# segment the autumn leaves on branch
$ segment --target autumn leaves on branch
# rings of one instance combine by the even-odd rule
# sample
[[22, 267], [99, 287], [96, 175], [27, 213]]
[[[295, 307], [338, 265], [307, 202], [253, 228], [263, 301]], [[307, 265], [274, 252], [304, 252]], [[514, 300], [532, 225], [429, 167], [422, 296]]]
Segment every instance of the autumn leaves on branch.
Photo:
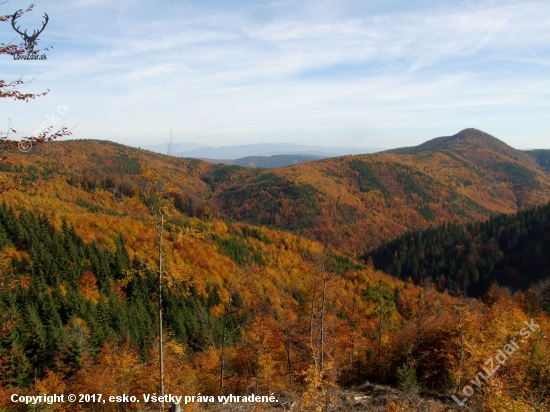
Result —
[[[59, 138], [72, 135], [71, 131], [64, 126], [56, 132], [52, 133], [53, 126], [48, 126], [39, 133], [32, 136], [22, 136], [12, 127], [11, 122], [8, 122], [7, 131], [0, 131], [0, 167], [10, 163], [15, 156], [23, 154], [38, 145], [55, 140]], [[36, 98], [44, 96], [48, 94], [49, 90], [41, 93], [26, 93], [19, 90], [32, 82], [32, 80], [26, 81], [20, 78], [13, 81], [7, 81], [0, 79], [0, 98], [4, 98], [27, 102]], [[38, 54], [41, 50], [29, 50], [23, 45], [8, 44], [0, 43], [0, 55], [17, 56], [27, 53], [34, 54]], [[22, 182], [21, 181], [11, 182], [0, 180], [0, 194], [10, 190], [18, 190]], [[0, 16], [0, 22], [9, 22], [14, 16], [11, 15]], [[25, 13], [32, 11], [34, 5], [31, 5], [27, 10], [19, 10], [16, 14], [18, 17]]]

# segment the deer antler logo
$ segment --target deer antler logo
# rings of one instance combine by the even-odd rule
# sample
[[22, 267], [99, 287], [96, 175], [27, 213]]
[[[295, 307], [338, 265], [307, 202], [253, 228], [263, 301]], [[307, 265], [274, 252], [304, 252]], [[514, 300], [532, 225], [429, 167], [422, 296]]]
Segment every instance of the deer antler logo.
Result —
[[26, 29], [23, 33], [19, 30], [20, 26], [16, 27], [15, 24], [16, 19], [20, 16], [18, 10], [12, 17], [12, 26], [15, 31], [20, 34], [22, 38], [26, 44], [26, 48], [29, 53], [32, 53], [38, 39], [38, 35], [40, 35], [45, 28], [49, 20], [48, 14], [44, 13], [45, 20], [42, 28], [38, 30], [34, 30], [32, 35], [28, 35]]

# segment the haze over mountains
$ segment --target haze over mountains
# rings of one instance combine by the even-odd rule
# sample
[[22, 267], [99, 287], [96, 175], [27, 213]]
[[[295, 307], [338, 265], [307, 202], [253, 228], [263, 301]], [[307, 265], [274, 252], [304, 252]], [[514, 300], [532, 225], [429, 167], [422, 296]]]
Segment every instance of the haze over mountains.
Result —
[[525, 151], [528, 155], [532, 157], [536, 160], [538, 165], [545, 171], [550, 173], [550, 150], [548, 149], [537, 149], [533, 150]]
[[[364, 147], [338, 147], [310, 146], [287, 143], [268, 143], [215, 147], [204, 146], [194, 143], [183, 142], [185, 143], [174, 143], [172, 154], [173, 156], [205, 159], [224, 159], [233, 160], [245, 157], [254, 156], [267, 156], [287, 154], [330, 157], [354, 154], [372, 153], [383, 150], [382, 148]], [[160, 145], [145, 146], [142, 148], [160, 153], [166, 153], [167, 144], [158, 144]]]
[[217, 164], [217, 163], [229, 165], [238, 165], [247, 167], [264, 168], [269, 168], [282, 167], [326, 158], [331, 156], [300, 155], [292, 154], [278, 154], [280, 155], [262, 156], [249, 156], [233, 160], [229, 159], [209, 159], [203, 158], [202, 160]]

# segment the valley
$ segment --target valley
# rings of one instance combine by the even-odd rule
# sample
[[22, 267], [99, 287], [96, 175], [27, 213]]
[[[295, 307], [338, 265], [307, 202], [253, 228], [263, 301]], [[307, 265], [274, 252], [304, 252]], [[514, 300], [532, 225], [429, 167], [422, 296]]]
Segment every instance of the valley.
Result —
[[[172, 157], [98, 140], [72, 140], [39, 145], [30, 153], [2, 166], [1, 180], [21, 185], [2, 194], [0, 235], [4, 331], [1, 335], [2, 399], [8, 399], [14, 391], [42, 392], [92, 390], [98, 393], [154, 391], [156, 386], [157, 315], [158, 235], [151, 209], [157, 201], [166, 202], [162, 249], [166, 384], [171, 392], [214, 394], [237, 393], [275, 393], [304, 410], [314, 410], [319, 405], [337, 405], [337, 396], [353, 404], [341, 391], [373, 382], [387, 389], [377, 389], [385, 410], [409, 410], [411, 396], [421, 396], [434, 411], [457, 407], [455, 401], [434, 394], [453, 394], [475, 374], [481, 362], [532, 317], [543, 331], [550, 327], [547, 253], [550, 183], [543, 155], [518, 151], [477, 130], [467, 129], [452, 137], [427, 142], [424, 146], [374, 154], [337, 157], [271, 169], [214, 164], [196, 159]], [[501, 410], [534, 403], [543, 393], [550, 350], [540, 338], [532, 338], [501, 375], [494, 377], [468, 402]], [[367, 397], [356, 391], [354, 397], [365, 404]]]

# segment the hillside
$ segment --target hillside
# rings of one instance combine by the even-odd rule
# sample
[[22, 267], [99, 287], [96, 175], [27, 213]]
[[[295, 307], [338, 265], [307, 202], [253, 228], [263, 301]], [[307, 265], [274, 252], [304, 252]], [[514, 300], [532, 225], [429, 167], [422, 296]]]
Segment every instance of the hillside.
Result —
[[[280, 168], [264, 169], [241, 167], [237, 165], [217, 165], [195, 159], [170, 157], [102, 141], [72, 141], [50, 144], [35, 153], [56, 161], [45, 160], [43, 175], [71, 176], [69, 183], [78, 187], [102, 188], [118, 195], [136, 193], [140, 164], [148, 163], [165, 178], [173, 178], [183, 193], [176, 202], [179, 210], [193, 216], [201, 216], [205, 210], [207, 214], [294, 232], [354, 255], [394, 238], [408, 230], [449, 221], [470, 221], [487, 218], [493, 213], [510, 213], [550, 201], [550, 175], [540, 168], [533, 156], [512, 148], [495, 138], [483, 133], [468, 129], [452, 137], [435, 139], [425, 144], [426, 150], [407, 149], [410, 153], [381, 153], [324, 159]], [[18, 176], [40, 179], [32, 168], [21, 173], [12, 171], [12, 180]]]
[[[163, 315], [165, 328], [165, 391], [178, 396], [194, 393], [216, 396], [223, 393], [246, 394], [251, 386], [256, 394], [276, 394], [275, 399], [290, 399], [301, 411], [350, 406], [375, 410], [407, 410], [420, 402], [410, 384], [427, 389], [420, 400], [432, 411], [459, 410], [449, 397], [456, 392], [455, 379], [476, 374], [488, 351], [510, 337], [510, 330], [522, 329], [527, 307], [532, 311], [539, 303], [534, 296], [513, 298], [495, 288], [490, 295], [490, 306], [455, 298], [393, 279], [368, 267], [361, 267], [318, 246], [288, 234], [238, 224], [227, 227], [222, 221], [174, 221], [165, 237], [168, 268], [165, 274]], [[104, 395], [153, 393], [157, 390], [156, 311], [156, 276], [147, 256], [152, 236], [144, 215], [131, 223], [110, 213], [79, 211], [75, 227], [62, 221], [75, 219], [48, 209], [50, 218], [19, 207], [17, 211], [4, 205], [0, 206], [0, 246], [3, 264], [0, 317], [17, 321], [5, 323], [0, 339], [1, 405], [12, 411], [11, 394], [35, 395], [55, 391], [73, 392], [86, 391]], [[531, 338], [508, 367], [506, 375], [492, 377], [492, 383], [505, 393], [496, 397], [491, 385], [469, 402], [472, 406], [489, 405], [496, 410], [511, 411], [520, 406], [538, 405], [546, 385], [540, 377], [550, 356], [550, 349]], [[37, 207], [47, 196], [30, 199], [24, 193], [8, 193], [7, 202], [27, 201]], [[467, 359], [459, 364], [461, 331], [469, 336]], [[93, 239], [86, 241], [77, 233], [82, 230], [81, 220], [91, 220], [98, 227], [85, 233]], [[182, 236], [189, 224], [207, 234], [204, 238]], [[550, 320], [537, 308], [537, 323], [544, 330], [550, 329]], [[400, 386], [403, 392], [369, 383], [357, 385], [366, 381]], [[352, 399], [337, 388], [355, 386]], [[132, 243], [138, 227], [140, 235], [136, 250], [125, 245]], [[542, 363], [533, 364], [530, 353], [536, 349]], [[79, 404], [87, 411], [98, 407], [93, 401]], [[414, 373], [405, 380], [399, 374], [414, 366]], [[458, 306], [467, 307], [457, 324], [456, 311]], [[74, 405], [59, 404], [55, 410], [70, 411]], [[119, 410], [117, 404], [106, 404], [104, 410]], [[208, 406], [195, 401], [188, 408]], [[59, 229], [50, 223], [62, 219]], [[253, 259], [243, 265], [248, 252]], [[101, 232], [103, 241], [92, 240]], [[320, 362], [323, 373], [315, 372]], [[502, 320], [502, 310], [510, 314]], [[144, 407], [135, 403], [125, 407]]]
[[538, 149], [534, 150], [525, 151], [525, 153], [534, 158], [537, 163], [541, 169], [545, 170], [548, 173], [550, 173], [550, 150]]
[[549, 204], [511, 214], [495, 215], [486, 221], [466, 224], [447, 223], [440, 226], [408, 232], [386, 244], [367, 252], [362, 258], [365, 262], [371, 259], [375, 267], [400, 279], [411, 279], [416, 283], [422, 283], [426, 278], [437, 284], [440, 291], [447, 289], [454, 293], [462, 290], [471, 296], [479, 297], [485, 295], [494, 282], [515, 291], [526, 290], [532, 285], [542, 281], [550, 281], [550, 202]]
[[436, 144], [426, 144], [424, 151], [406, 149], [408, 153], [382, 153], [326, 159], [283, 168], [253, 173], [249, 170], [231, 170], [227, 179], [221, 180], [212, 187], [211, 201], [223, 213], [233, 218], [293, 231], [354, 253], [391, 239], [407, 230], [448, 221], [469, 221], [486, 218], [492, 213], [509, 213], [547, 202], [550, 198], [550, 176], [540, 168], [532, 157], [508, 146], [497, 139], [483, 133], [467, 130], [453, 137], [436, 139]]
[[386, 151], [388, 153], [418, 153], [423, 151], [443, 149], [464, 150], [473, 150], [477, 149], [494, 151], [530, 167], [536, 168], [537, 163], [522, 151], [514, 149], [503, 142], [488, 134], [477, 129], [469, 128], [462, 131], [452, 136], [434, 138], [418, 146], [394, 149]]
[[[338, 250], [287, 232], [226, 220], [214, 201], [224, 190], [246, 184], [273, 182], [287, 194], [288, 208], [299, 221], [302, 201], [319, 201], [299, 180], [318, 178], [315, 190], [323, 190], [320, 168], [334, 174], [344, 162], [359, 170], [352, 181], [365, 190], [376, 186], [382, 200], [386, 190], [400, 190], [384, 181], [364, 177], [369, 157], [333, 159], [266, 171], [235, 166], [219, 166], [191, 159], [177, 159], [101, 141], [72, 141], [45, 145], [1, 167], [3, 180], [23, 180], [22, 190], [3, 193], [0, 208], [0, 409], [28, 410], [11, 402], [11, 394], [76, 393], [127, 394], [158, 393], [157, 301], [155, 231], [150, 211], [160, 189], [169, 188], [174, 208], [168, 208], [164, 236], [163, 306], [166, 392], [177, 395], [274, 394], [281, 399], [293, 399], [298, 410], [334, 409], [341, 398], [338, 388], [364, 388], [365, 397], [356, 402], [399, 411], [419, 402], [413, 394], [423, 387], [433, 398], [449, 400], [474, 375], [488, 355], [501, 346], [533, 316], [544, 332], [550, 327], [537, 293], [513, 296], [493, 287], [486, 303], [454, 297], [396, 279], [348, 257]], [[550, 348], [537, 337], [527, 341], [511, 363], [468, 401], [470, 405], [504, 411], [530, 407], [547, 407], [545, 369], [550, 361]], [[143, 404], [104, 404], [104, 411], [144, 408]], [[394, 163], [380, 166], [380, 170], [403, 170], [395, 161], [415, 163], [393, 154]], [[368, 384], [364, 381], [402, 387], [406, 394]], [[286, 174], [305, 172], [289, 185], [280, 185]], [[53, 410], [74, 410], [73, 404], [58, 404]], [[412, 201], [421, 189], [405, 180], [415, 191], [408, 193]], [[346, 179], [342, 178], [342, 198], [347, 202]], [[250, 203], [251, 207], [271, 208], [270, 203]], [[79, 405], [91, 411], [98, 406], [92, 402]], [[219, 405], [195, 403], [187, 409]], [[469, 341], [466, 349], [460, 345], [464, 334]]]

